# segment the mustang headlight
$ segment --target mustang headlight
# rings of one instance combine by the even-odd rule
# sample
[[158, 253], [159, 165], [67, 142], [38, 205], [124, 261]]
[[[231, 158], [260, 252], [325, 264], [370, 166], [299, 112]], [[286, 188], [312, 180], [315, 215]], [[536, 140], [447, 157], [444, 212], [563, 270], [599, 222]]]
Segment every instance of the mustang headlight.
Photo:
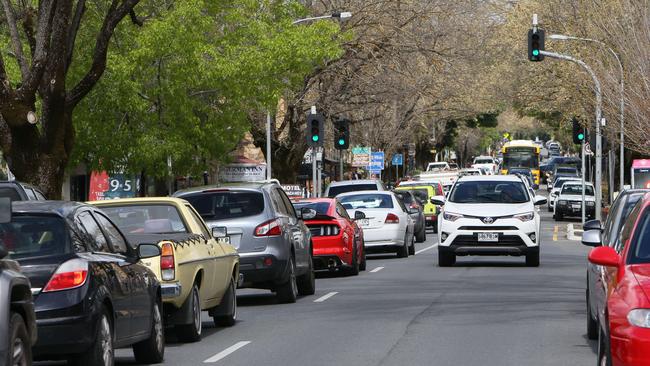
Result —
[[444, 212], [443, 216], [444, 220], [450, 221], [453, 222], [464, 216], [460, 214], [451, 213], [449, 212]]
[[627, 318], [630, 324], [639, 327], [646, 328], [650, 328], [650, 309], [634, 309], [628, 313]]
[[518, 214], [513, 216], [513, 218], [518, 219], [523, 222], [525, 222], [530, 221], [534, 219], [534, 213], [532, 212], [526, 212], [528, 213]]

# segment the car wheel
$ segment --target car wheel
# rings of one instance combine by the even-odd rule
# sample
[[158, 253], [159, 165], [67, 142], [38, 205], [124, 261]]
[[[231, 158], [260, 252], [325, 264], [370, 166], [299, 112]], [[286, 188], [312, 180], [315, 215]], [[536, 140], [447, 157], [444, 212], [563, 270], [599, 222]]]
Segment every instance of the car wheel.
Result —
[[199, 289], [197, 284], [195, 283], [192, 288], [191, 293], [187, 301], [191, 301], [189, 305], [192, 312], [192, 321], [188, 324], [177, 325], [175, 328], [178, 336], [181, 341], [187, 343], [199, 341], [201, 339], [202, 327], [200, 302]]
[[455, 262], [456, 258], [455, 254], [439, 250], [438, 253], [438, 263], [439, 267], [448, 267], [452, 266]]
[[425, 242], [426, 240], [426, 225], [423, 225], [422, 228], [416, 237], [416, 241], [419, 243]]
[[550, 206], [547, 207], [548, 211], [549, 212], [553, 212], [553, 208]]
[[32, 363], [31, 341], [24, 321], [20, 314], [12, 312], [10, 317], [9, 332], [10, 337], [8, 341], [6, 365], [17, 366], [24, 366], [31, 365]]
[[309, 262], [309, 266], [307, 272], [303, 275], [297, 278], [297, 287], [299, 295], [305, 296], [308, 295], [313, 295], [315, 292], [315, 275], [313, 267], [313, 260], [310, 254]]
[[362, 253], [362, 257], [360, 263], [359, 268], [361, 271], [365, 271], [367, 266], [366, 252], [364, 247], [362, 245], [362, 250], [361, 248]]
[[602, 329], [599, 331], [598, 344], [598, 359], [597, 366], [612, 366], [610, 342], [607, 336], [605, 335]]
[[587, 288], [586, 293], [587, 318], [587, 333], [588, 339], [593, 340], [598, 339], [598, 323], [596, 319], [595, 320], [591, 311], [591, 307], [589, 297], [589, 291]]
[[136, 362], [143, 364], [152, 364], [161, 363], [164, 358], [165, 347], [164, 332], [164, 327], [161, 312], [161, 307], [158, 303], [154, 302], [152, 313], [152, 320], [150, 337], [147, 339], [133, 345], [133, 350]]
[[438, 233], [438, 226], [437, 222], [438, 221], [434, 222], [433, 229], [433, 233], [436, 234]]
[[537, 251], [530, 253], [526, 254], [526, 266], [529, 267], [538, 267], [540, 263], [540, 255], [539, 251]]
[[408, 257], [409, 250], [408, 237], [408, 230], [407, 233], [404, 239], [404, 243], [403, 246], [399, 247], [397, 250], [397, 257], [400, 258], [404, 258]]
[[114, 360], [113, 335], [113, 330], [110, 322], [108, 313], [104, 310], [101, 313], [96, 326], [96, 333], [94, 342], [87, 351], [79, 355], [69, 362], [70, 364], [82, 366], [92, 365], [101, 366], [114, 366]]
[[415, 236], [412, 236], [411, 239], [411, 244], [408, 249], [409, 255], [415, 255]]
[[289, 273], [288, 280], [283, 284], [276, 287], [276, 294], [279, 302], [284, 303], [295, 303], [298, 295], [297, 282], [295, 274], [295, 267], [293, 258], [291, 257], [289, 261], [288, 267]]
[[356, 246], [353, 250], [353, 254], [351, 266], [346, 270], [346, 274], [350, 276], [354, 276], [358, 275], [360, 270], [360, 266], [358, 257], [357, 253], [357, 249]]
[[228, 289], [224, 295], [222, 302], [213, 311], [213, 321], [216, 326], [229, 327], [235, 325], [237, 318], [237, 307], [236, 288], [235, 279], [231, 277]]

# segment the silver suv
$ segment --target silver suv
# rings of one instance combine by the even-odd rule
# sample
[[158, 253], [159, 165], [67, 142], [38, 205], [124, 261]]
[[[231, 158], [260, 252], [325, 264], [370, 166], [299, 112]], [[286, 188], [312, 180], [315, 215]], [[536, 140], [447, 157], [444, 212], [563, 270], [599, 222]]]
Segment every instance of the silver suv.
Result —
[[173, 196], [182, 198], [190, 202], [199, 213], [210, 228], [224, 233], [224, 239], [230, 242], [239, 251], [240, 259], [241, 287], [268, 289], [276, 293], [280, 302], [295, 303], [297, 295], [310, 295], [315, 293], [315, 279], [312, 259], [313, 251], [310, 231], [302, 220], [302, 213], [296, 211], [282, 188], [274, 182], [248, 183], [198, 187], [176, 192]]

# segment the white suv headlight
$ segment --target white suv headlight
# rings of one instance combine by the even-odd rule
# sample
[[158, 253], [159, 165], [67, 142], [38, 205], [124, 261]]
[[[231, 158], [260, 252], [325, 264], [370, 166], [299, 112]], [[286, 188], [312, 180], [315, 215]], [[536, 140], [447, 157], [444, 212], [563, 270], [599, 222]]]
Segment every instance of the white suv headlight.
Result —
[[460, 214], [458, 214], [448, 212], [444, 212], [443, 217], [443, 219], [449, 221], [453, 222], [464, 216]]
[[513, 218], [518, 219], [523, 222], [525, 222], [530, 221], [534, 219], [534, 213], [532, 212], [526, 212], [528, 213], [518, 214], [513, 216]]
[[627, 318], [630, 324], [639, 327], [646, 328], [650, 328], [650, 309], [634, 309], [628, 313]]

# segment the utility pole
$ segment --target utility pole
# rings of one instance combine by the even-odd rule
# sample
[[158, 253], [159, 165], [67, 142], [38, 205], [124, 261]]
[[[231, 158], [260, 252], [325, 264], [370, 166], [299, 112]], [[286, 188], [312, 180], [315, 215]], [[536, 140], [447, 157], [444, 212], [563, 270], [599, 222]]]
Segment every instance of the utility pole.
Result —
[[270, 111], [267, 111], [266, 135], [266, 161], [267, 159], [266, 176], [267, 180], [272, 180], [272, 172], [271, 143], [272, 145], [271, 136], [271, 115]]

